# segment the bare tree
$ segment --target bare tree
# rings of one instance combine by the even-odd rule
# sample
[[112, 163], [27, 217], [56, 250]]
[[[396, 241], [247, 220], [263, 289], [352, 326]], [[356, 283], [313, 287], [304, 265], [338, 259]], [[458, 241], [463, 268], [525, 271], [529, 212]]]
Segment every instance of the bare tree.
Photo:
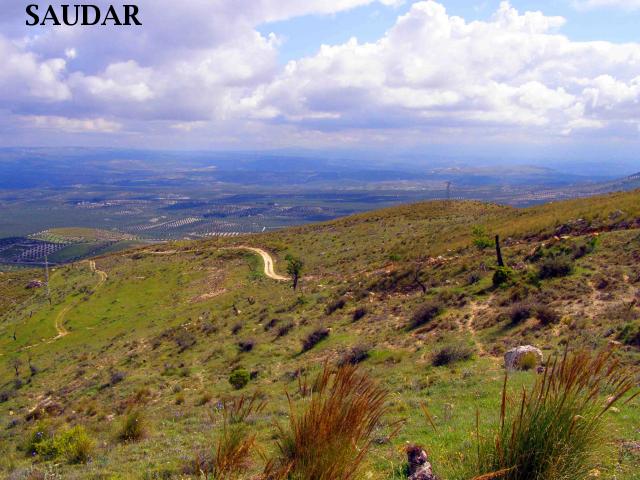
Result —
[[22, 361], [17, 357], [13, 359], [10, 362], [11, 367], [14, 369], [16, 378], [19, 378], [20, 374], [20, 368], [22, 365]]
[[424, 265], [424, 260], [419, 260], [414, 266], [413, 277], [414, 283], [418, 285], [422, 289], [423, 294], [427, 294], [427, 287], [425, 283], [421, 280], [421, 276]]

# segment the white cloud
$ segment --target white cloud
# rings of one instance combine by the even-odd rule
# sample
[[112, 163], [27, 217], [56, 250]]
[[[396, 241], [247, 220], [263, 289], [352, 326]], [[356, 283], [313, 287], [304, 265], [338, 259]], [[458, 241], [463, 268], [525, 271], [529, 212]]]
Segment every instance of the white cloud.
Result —
[[102, 133], [113, 133], [121, 130], [122, 125], [117, 122], [112, 121], [101, 118], [87, 118], [83, 119], [58, 116], [33, 115], [20, 117], [29, 127], [37, 129], [45, 129], [73, 133], [83, 132]]
[[[566, 20], [536, 12], [519, 12], [504, 1], [490, 20], [469, 22], [448, 14], [444, 6], [431, 0], [414, 3], [389, 31], [375, 42], [363, 43], [354, 38], [342, 44], [321, 46], [316, 54], [282, 66], [278, 64], [279, 38], [257, 32], [256, 25], [306, 14], [329, 14], [374, 2], [370, 0], [194, 0], [185, 2], [140, 0], [145, 26], [141, 29], [48, 29], [25, 35], [0, 35], [0, 107], [5, 115], [15, 115], [31, 127], [68, 132], [124, 133], [134, 130], [142, 136], [192, 136], [240, 144], [333, 142], [410, 141], [432, 139], [506, 137], [538, 139], [596, 130], [614, 136], [637, 134], [635, 126], [640, 123], [640, 44], [616, 44], [605, 42], [574, 42], [557, 32]], [[398, 0], [379, 0], [387, 5], [399, 5]], [[174, 12], [168, 20], [166, 10]]]

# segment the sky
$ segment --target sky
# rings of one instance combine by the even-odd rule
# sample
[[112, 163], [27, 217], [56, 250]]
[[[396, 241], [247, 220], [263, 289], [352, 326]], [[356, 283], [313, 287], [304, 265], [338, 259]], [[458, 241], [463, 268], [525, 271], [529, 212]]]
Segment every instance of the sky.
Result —
[[[637, 160], [640, 139], [640, 0], [552, 0], [523, 1], [425, 0], [138, 0], [143, 27], [26, 26], [25, 6], [35, 1], [0, 0], [0, 146], [102, 146], [131, 148], [241, 150], [297, 149], [375, 151], [378, 156], [400, 152], [462, 152], [466, 155], [512, 155]], [[41, 12], [49, 4], [39, 1]], [[110, 3], [96, 0], [103, 8]]]

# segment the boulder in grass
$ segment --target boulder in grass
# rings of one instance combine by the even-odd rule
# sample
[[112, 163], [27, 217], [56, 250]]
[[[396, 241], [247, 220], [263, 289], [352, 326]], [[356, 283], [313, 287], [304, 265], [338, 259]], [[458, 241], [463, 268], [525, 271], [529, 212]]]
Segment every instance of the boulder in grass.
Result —
[[408, 468], [407, 472], [409, 480], [438, 480], [436, 476], [433, 473], [431, 464], [428, 459], [428, 456], [425, 450], [419, 446], [415, 445], [411, 445], [406, 449], [408, 464]]
[[504, 356], [505, 366], [506, 370], [527, 370], [534, 369], [543, 363], [543, 354], [541, 350], [531, 345], [517, 347], [506, 352]]

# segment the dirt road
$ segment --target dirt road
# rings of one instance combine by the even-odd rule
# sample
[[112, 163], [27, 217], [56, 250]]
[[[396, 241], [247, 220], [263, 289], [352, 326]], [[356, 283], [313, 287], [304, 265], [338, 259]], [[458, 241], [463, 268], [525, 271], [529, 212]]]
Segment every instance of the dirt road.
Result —
[[259, 248], [243, 246], [235, 247], [235, 248], [247, 250], [251, 251], [258, 254], [262, 257], [264, 264], [264, 272], [267, 277], [277, 281], [286, 281], [290, 280], [290, 278], [279, 275], [275, 272], [274, 265], [274, 261], [270, 254], [266, 251]]

